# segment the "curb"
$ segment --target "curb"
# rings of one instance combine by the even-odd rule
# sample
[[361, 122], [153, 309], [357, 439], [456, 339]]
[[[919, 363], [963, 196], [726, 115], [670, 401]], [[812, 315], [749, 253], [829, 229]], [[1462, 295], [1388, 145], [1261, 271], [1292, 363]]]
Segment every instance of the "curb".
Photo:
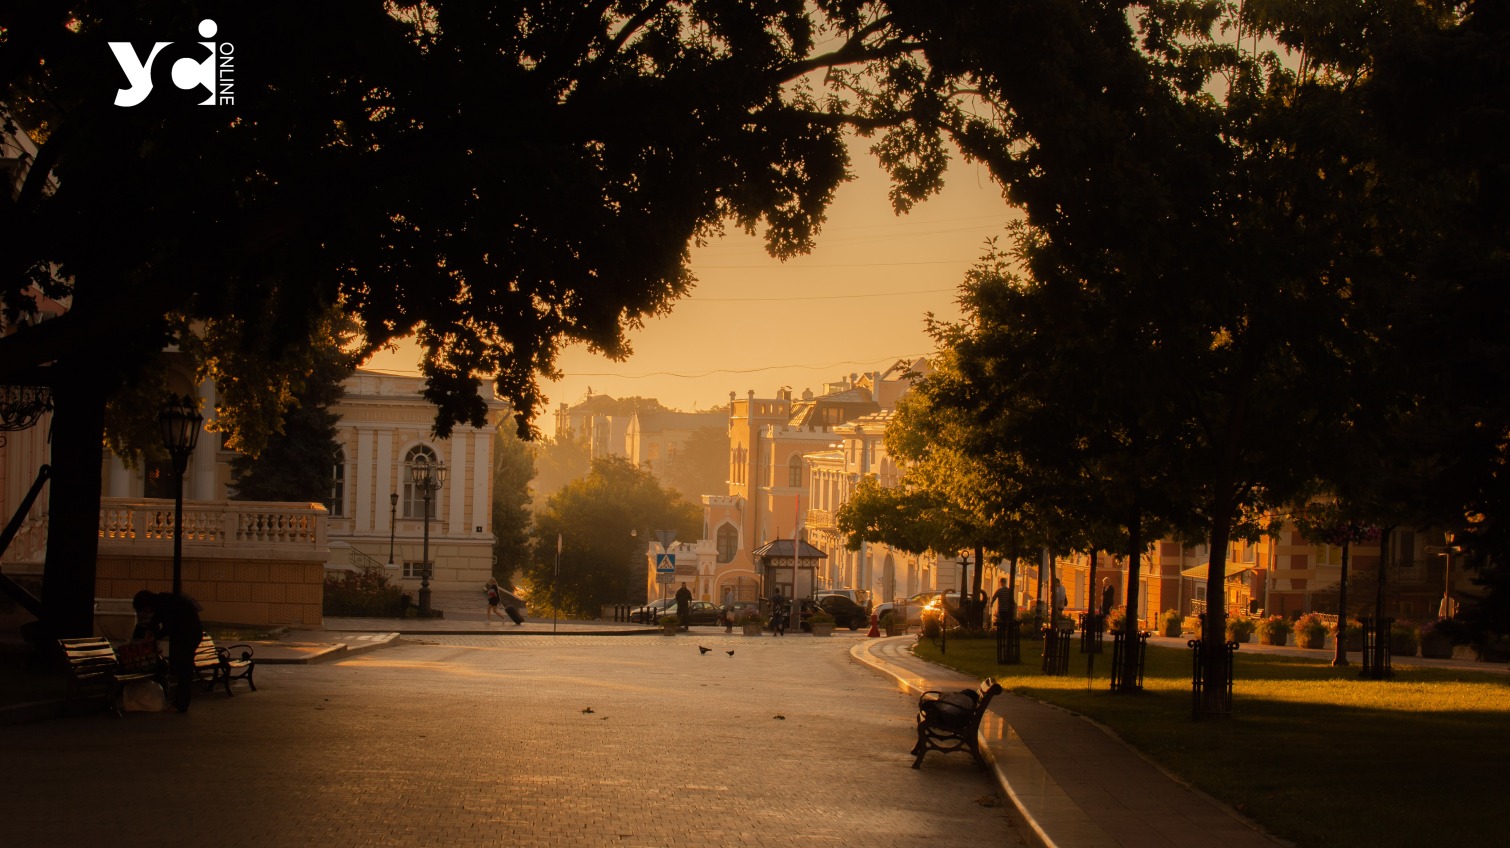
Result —
[[[1028, 835], [1039, 848], [1061, 848], [1032, 809], [1036, 806], [1053, 807], [1062, 813], [1067, 809], [1081, 809], [1060, 787], [999, 713], [990, 710], [982, 723], [977, 743], [997, 782], [1027, 826]], [[898, 681], [903, 691], [920, 696], [927, 685], [927, 681], [873, 655], [870, 650], [873, 641], [856, 644], [850, 651], [852, 658]], [[1113, 839], [1086, 817], [1083, 828], [1077, 827], [1071, 843], [1079, 848], [1095, 848], [1118, 845]], [[1018, 791], [1006, 773], [1012, 771], [1024, 788], [1032, 787], [1037, 803], [1029, 801], [1026, 794]], [[1007, 744], [991, 744], [997, 740], [1004, 740]]]

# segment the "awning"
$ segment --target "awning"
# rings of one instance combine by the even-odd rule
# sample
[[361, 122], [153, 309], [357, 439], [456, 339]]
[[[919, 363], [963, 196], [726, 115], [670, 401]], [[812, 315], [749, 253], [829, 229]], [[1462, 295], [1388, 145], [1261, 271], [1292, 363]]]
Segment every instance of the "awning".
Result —
[[[1181, 570], [1181, 577], [1204, 581], [1208, 579], [1209, 569], [1209, 562], [1192, 568]], [[1225, 573], [1226, 578], [1230, 579], [1234, 576], [1248, 571], [1252, 571], [1256, 568], [1251, 565], [1229, 564]]]

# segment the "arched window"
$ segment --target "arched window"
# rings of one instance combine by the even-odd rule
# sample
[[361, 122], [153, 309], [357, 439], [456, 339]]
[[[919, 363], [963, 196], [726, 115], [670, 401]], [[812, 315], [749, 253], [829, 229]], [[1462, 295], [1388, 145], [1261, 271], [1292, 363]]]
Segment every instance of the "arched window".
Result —
[[[403, 486], [403, 517], [416, 519], [425, 517], [425, 502], [423, 490], [413, 484], [412, 469], [417, 459], [422, 456], [432, 466], [438, 463], [438, 457], [434, 450], [426, 445], [418, 445], [407, 451], [401, 471]], [[431, 493], [429, 517], [433, 519], [437, 513], [437, 502], [442, 493], [440, 489]]]
[[332, 491], [329, 498], [325, 504], [330, 516], [344, 516], [345, 465], [345, 456], [343, 448], [338, 448], [334, 458]]
[[787, 485], [790, 487], [800, 487], [802, 482], [802, 460], [800, 455], [794, 454], [790, 459], [788, 465], [788, 480]]
[[738, 532], [732, 524], [725, 523], [719, 528], [716, 539], [717, 549], [717, 562], [724, 563], [732, 561], [736, 553], [738, 542]]

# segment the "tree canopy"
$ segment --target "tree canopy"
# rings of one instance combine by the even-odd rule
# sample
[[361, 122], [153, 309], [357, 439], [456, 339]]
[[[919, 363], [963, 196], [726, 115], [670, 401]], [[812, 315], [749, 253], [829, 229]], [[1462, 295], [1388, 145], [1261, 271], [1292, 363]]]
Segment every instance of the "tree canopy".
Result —
[[[662, 487], [648, 471], [637, 468], [621, 457], [610, 456], [593, 461], [591, 472], [552, 495], [536, 516], [534, 532], [534, 556], [524, 568], [538, 598], [549, 590], [568, 614], [597, 615], [604, 604], [623, 603], [642, 599], [647, 565], [644, 551], [655, 530], [674, 529], [679, 539], [696, 539], [701, 530], [701, 510]], [[559, 572], [557, 568], [558, 537], [560, 541]]]

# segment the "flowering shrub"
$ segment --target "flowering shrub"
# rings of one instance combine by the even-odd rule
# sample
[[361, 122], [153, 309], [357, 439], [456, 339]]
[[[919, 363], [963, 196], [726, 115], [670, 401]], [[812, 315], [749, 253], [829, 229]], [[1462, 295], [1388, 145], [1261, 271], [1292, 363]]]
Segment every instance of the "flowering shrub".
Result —
[[1284, 645], [1286, 640], [1292, 629], [1290, 622], [1281, 615], [1273, 615], [1258, 621], [1257, 630], [1260, 644], [1275, 645]]
[[327, 576], [324, 582], [322, 610], [326, 616], [385, 617], [395, 616], [399, 613], [401, 589], [388, 583], [388, 576], [382, 569], [370, 568], [335, 576]]
[[1183, 618], [1176, 610], [1170, 609], [1160, 614], [1159, 621], [1159, 631], [1161, 635], [1169, 637], [1179, 637], [1182, 632]]
[[1226, 638], [1230, 641], [1244, 643], [1248, 641], [1257, 628], [1259, 622], [1252, 617], [1244, 616], [1230, 616], [1226, 622]]
[[1297, 646], [1307, 648], [1319, 648], [1323, 647], [1328, 628], [1319, 614], [1312, 612], [1301, 616], [1292, 626]]
[[1109, 631], [1125, 631], [1127, 614], [1125, 606], [1118, 606], [1113, 608], [1107, 616], [1107, 627]]

